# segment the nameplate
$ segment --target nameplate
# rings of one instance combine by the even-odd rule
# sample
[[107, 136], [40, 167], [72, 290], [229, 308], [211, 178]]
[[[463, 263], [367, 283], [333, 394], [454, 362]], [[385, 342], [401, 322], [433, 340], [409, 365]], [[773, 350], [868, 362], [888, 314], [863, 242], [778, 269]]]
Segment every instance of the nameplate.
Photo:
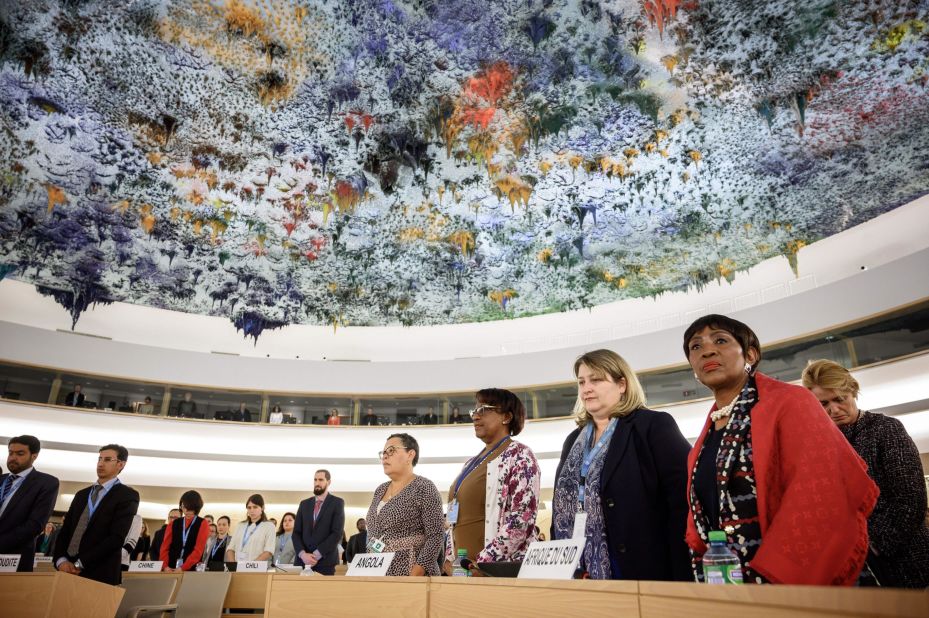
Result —
[[0, 554], [0, 572], [16, 572], [21, 556], [18, 554]]
[[36, 555], [34, 559], [35, 564], [42, 563], [51, 563], [52, 561], [52, 556], [42, 555]]
[[251, 572], [260, 573], [267, 572], [268, 568], [268, 561], [238, 561], [236, 568], [237, 572]]
[[386, 576], [388, 570], [395, 555], [394, 551], [385, 553], [372, 553], [356, 554], [348, 568], [346, 574], [348, 576]]
[[518, 578], [525, 579], [572, 579], [577, 569], [586, 542], [583, 538], [552, 541], [534, 542], [529, 546], [518, 574]]
[[129, 572], [162, 572], [163, 561], [130, 561], [129, 566]]

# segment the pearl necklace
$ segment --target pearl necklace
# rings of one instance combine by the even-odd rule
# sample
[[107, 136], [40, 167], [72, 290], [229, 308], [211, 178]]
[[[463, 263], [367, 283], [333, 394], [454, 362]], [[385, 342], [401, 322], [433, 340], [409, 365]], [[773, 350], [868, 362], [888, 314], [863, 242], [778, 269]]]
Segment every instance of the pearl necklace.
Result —
[[740, 392], [729, 404], [710, 413], [710, 417], [713, 422], [717, 422], [722, 419], [730, 416], [733, 409], [735, 405], [739, 398]]

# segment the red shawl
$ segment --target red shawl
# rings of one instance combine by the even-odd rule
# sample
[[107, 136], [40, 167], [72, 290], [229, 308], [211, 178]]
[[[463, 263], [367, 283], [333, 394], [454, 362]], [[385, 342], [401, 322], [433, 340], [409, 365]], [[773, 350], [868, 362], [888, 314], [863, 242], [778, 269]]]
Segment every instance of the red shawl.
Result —
[[[758, 401], [751, 411], [751, 435], [762, 543], [751, 563], [752, 568], [772, 583], [819, 585], [851, 585], [855, 583], [866, 559], [868, 546], [867, 521], [880, 491], [867, 474], [867, 467], [810, 392], [804, 388], [781, 382], [759, 373], [756, 377]], [[695, 552], [702, 555], [706, 549], [690, 516], [687, 523], [686, 541]], [[688, 459], [688, 497], [691, 476], [710, 422], [709, 417]]]

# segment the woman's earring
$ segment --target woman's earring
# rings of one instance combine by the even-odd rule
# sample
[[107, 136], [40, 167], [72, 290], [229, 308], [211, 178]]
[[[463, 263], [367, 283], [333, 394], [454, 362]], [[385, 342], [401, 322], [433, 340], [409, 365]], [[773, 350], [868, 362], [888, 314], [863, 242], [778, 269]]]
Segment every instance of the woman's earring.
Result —
[[751, 374], [752, 370], [752, 365], [748, 362], [746, 362], [744, 366], [744, 370], [746, 374]]

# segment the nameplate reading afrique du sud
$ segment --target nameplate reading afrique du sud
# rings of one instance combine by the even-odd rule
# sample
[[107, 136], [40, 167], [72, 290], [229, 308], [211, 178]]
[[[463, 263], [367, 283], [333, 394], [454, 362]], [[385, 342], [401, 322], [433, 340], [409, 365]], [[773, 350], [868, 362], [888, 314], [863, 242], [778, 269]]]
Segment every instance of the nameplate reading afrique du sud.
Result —
[[541, 542], [534, 542], [529, 546], [518, 574], [518, 578], [525, 579], [572, 579], [577, 569], [586, 541], [583, 537], [561, 540]]
[[161, 572], [163, 565], [163, 561], [130, 561], [129, 566], [129, 572]]
[[388, 570], [395, 555], [394, 551], [384, 553], [374, 553], [356, 554], [348, 568], [346, 576], [386, 576]]
[[18, 554], [0, 554], [0, 572], [16, 572], [21, 556]]

